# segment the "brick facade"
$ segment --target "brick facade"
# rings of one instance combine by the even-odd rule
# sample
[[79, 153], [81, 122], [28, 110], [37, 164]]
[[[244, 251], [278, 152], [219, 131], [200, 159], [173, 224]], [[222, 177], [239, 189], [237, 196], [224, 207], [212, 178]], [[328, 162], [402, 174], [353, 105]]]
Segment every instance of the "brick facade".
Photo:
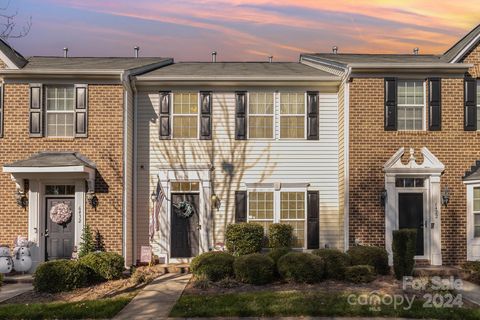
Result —
[[[349, 241], [351, 246], [357, 241], [363, 244], [385, 246], [385, 214], [380, 202], [380, 195], [385, 186], [383, 164], [401, 147], [416, 149], [417, 162], [422, 162], [420, 148], [427, 147], [446, 167], [441, 179], [441, 189], [448, 185], [450, 191], [450, 202], [447, 207], [442, 207], [441, 215], [442, 249], [443, 264], [450, 265], [458, 264], [465, 260], [467, 239], [466, 234], [466, 188], [462, 181], [463, 174], [480, 158], [480, 132], [464, 132], [463, 79], [442, 78], [442, 130], [412, 132], [384, 131], [384, 78], [354, 78], [350, 85], [350, 160], [350, 210]], [[477, 46], [464, 61], [477, 64], [470, 71], [474, 77], [479, 77], [480, 50]], [[404, 155], [404, 164], [409, 156]]]
[[[89, 91], [88, 138], [59, 139], [55, 138], [30, 138], [28, 130], [29, 126], [29, 84], [4, 84], [4, 136], [0, 140], [0, 165], [2, 165], [27, 158], [35, 153], [43, 151], [72, 151], [79, 152], [95, 163], [97, 167], [95, 190], [100, 203], [96, 209], [92, 209], [90, 205], [86, 204], [86, 222], [91, 226], [93, 230], [98, 229], [104, 237], [106, 249], [122, 253], [123, 157], [123, 109], [124, 105], [123, 86], [119, 85], [89, 85]], [[15, 203], [15, 185], [8, 174], [0, 172], [0, 244], [13, 245], [13, 241], [16, 235], [28, 235], [28, 211], [21, 208]]]

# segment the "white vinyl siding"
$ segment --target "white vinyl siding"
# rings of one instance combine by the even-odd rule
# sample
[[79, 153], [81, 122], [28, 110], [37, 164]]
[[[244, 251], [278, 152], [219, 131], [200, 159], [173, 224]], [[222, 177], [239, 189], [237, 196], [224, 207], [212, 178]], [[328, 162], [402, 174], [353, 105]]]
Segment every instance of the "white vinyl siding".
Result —
[[423, 81], [404, 81], [400, 80], [397, 85], [398, 121], [398, 130], [424, 130], [425, 116], [425, 89]]
[[[150, 196], [156, 185], [159, 168], [167, 166], [187, 169], [192, 167], [211, 164], [212, 189], [222, 202], [220, 208], [212, 211], [213, 220], [210, 233], [212, 244], [224, 241], [224, 233], [227, 225], [234, 222], [235, 191], [248, 189], [247, 184], [258, 183], [292, 183], [309, 184], [307, 190], [318, 190], [320, 198], [320, 246], [327, 244], [331, 247], [343, 248], [343, 212], [339, 212], [339, 195], [338, 96], [337, 89], [333, 87], [303, 87], [257, 88], [259, 87], [212, 88], [212, 112], [213, 116], [212, 129], [212, 140], [158, 140], [159, 124], [151, 110], [159, 110], [159, 98], [158, 91], [193, 90], [199, 91], [205, 89], [199, 87], [185, 88], [167, 87], [163, 88], [153, 87], [140, 89], [138, 96], [137, 141], [138, 198], [137, 203], [137, 228], [140, 238], [144, 240], [137, 245], [148, 245], [148, 214], [151, 210]], [[281, 92], [295, 92], [320, 91], [319, 100], [319, 132], [320, 140], [259, 139], [235, 140], [235, 91], [263, 92], [270, 94], [277, 89]], [[274, 94], [275, 109], [280, 110], [280, 94]], [[280, 137], [279, 119], [275, 119], [275, 136]], [[152, 243], [160, 243], [163, 236], [159, 232]], [[166, 250], [157, 245], [154, 249], [156, 254]], [[167, 221], [161, 221], [162, 225], [168, 226]]]
[[46, 95], [46, 133], [48, 137], [74, 137], [75, 105], [75, 95], [74, 86], [45, 86]]

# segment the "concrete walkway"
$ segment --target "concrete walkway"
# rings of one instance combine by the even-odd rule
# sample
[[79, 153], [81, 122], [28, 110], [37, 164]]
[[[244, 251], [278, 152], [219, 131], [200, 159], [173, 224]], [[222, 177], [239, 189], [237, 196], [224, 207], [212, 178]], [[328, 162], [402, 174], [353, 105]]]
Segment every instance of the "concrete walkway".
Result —
[[478, 306], [480, 306], [480, 286], [471, 282], [465, 280], [461, 280], [463, 284], [462, 289], [456, 291], [463, 296], [462, 297], [462, 298]]
[[113, 318], [118, 320], [149, 319], [167, 319], [170, 312], [178, 299], [181, 295], [191, 276], [190, 274], [165, 274], [158, 278], [148, 285], [132, 299], [132, 301]]
[[31, 283], [14, 283], [10, 284], [5, 284], [1, 287], [0, 288], [0, 303], [12, 298], [18, 295], [22, 294], [31, 290], [33, 290], [33, 287]]

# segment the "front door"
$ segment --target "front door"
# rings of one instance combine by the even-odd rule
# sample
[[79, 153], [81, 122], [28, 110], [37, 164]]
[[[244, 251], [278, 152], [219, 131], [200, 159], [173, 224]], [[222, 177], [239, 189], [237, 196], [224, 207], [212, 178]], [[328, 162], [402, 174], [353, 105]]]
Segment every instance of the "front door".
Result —
[[424, 256], [424, 226], [423, 193], [399, 193], [399, 202], [398, 206], [399, 210], [399, 229], [403, 229], [407, 228], [412, 229], [416, 229], [417, 231], [416, 256]]
[[[198, 210], [199, 206], [199, 194], [171, 194], [171, 258], [189, 258], [198, 255], [199, 251], [199, 231], [200, 227], [199, 222], [199, 214]], [[193, 206], [193, 214], [189, 217], [185, 217], [181, 209], [177, 208], [184, 200]]]
[[[74, 211], [75, 198], [46, 198], [46, 220], [45, 227], [46, 225], [45, 236], [46, 249], [45, 258], [47, 260], [62, 259], [70, 259], [72, 255], [74, 244]], [[67, 222], [60, 224], [53, 221], [52, 222], [51, 213], [59, 215], [70, 209], [71, 217]]]

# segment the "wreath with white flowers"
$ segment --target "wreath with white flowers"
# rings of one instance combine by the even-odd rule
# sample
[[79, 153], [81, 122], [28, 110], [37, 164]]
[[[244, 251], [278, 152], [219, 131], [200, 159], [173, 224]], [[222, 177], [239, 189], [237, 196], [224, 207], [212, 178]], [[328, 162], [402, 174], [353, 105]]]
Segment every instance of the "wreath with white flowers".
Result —
[[177, 204], [173, 204], [173, 205], [177, 210], [178, 208], [177, 214], [179, 217], [187, 219], [194, 215], [194, 208], [192, 204], [187, 201], [183, 201]]
[[58, 224], [61, 225], [66, 225], [71, 220], [72, 216], [72, 211], [68, 205], [64, 203], [58, 203], [51, 208], [50, 213], [50, 218], [53, 222]]

